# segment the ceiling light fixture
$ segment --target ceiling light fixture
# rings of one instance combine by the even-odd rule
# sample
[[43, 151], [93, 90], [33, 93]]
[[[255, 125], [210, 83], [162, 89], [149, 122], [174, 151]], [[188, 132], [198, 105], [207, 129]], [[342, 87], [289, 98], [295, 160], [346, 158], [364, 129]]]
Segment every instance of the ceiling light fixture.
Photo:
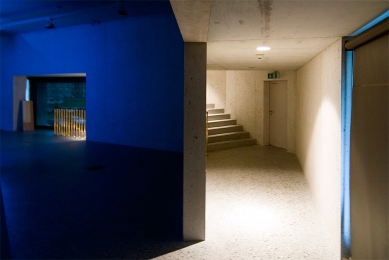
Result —
[[256, 48], [258, 51], [267, 51], [271, 49], [270, 47], [266, 46], [260, 46]]
[[263, 60], [264, 58], [264, 54], [256, 54], [256, 58], [259, 60]]
[[124, 7], [124, 1], [122, 0], [121, 3], [121, 5], [118, 11], [119, 14], [125, 16], [127, 15], [127, 12]]
[[45, 27], [45, 28], [50, 29], [56, 28], [55, 27], [52, 21], [53, 21], [53, 18], [49, 18], [49, 20], [47, 20]]

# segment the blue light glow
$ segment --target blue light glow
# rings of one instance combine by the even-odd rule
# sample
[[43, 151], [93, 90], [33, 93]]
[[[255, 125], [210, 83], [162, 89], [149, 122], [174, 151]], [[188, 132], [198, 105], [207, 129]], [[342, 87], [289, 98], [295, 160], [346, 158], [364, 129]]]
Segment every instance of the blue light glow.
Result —
[[[169, 1], [128, 1], [131, 7], [127, 9], [129, 18], [116, 19], [102, 23], [98, 26], [78, 25], [48, 30], [33, 31], [28, 33], [2, 34], [0, 38], [1, 42], [1, 63], [2, 67], [0, 81], [1, 91], [0, 100], [2, 107], [0, 113], [1, 129], [13, 131], [15, 117], [13, 105], [13, 75], [88, 74], [87, 86], [91, 91], [86, 92], [86, 109], [88, 113], [88, 140], [177, 152], [183, 152], [183, 111], [184, 53], [184, 43]], [[23, 91], [21, 99], [25, 99], [25, 84], [23, 80]], [[158, 107], [158, 109], [144, 109], [145, 106]], [[154, 46], [158, 42], [158, 51]], [[155, 125], [160, 127], [155, 132]]]
[[341, 213], [341, 225], [342, 233], [343, 256], [350, 255], [351, 234], [350, 225], [350, 139], [351, 119], [352, 99], [353, 77], [353, 51], [346, 51], [346, 59], [344, 79], [342, 86], [342, 132], [341, 136], [342, 148], [342, 166], [341, 173], [342, 171]]
[[355, 36], [367, 30], [385, 19], [389, 17], [389, 10], [388, 10], [382, 14], [365, 25], [350, 35], [351, 36]]
[[[353, 77], [353, 51], [347, 51], [345, 55], [345, 59], [342, 89], [342, 102], [341, 106], [342, 120], [341, 124], [342, 129], [341, 138], [342, 151], [341, 162], [342, 184], [341, 189], [341, 223], [342, 257], [350, 257], [351, 235], [350, 201], [350, 139], [351, 123], [352, 101]], [[360, 34], [389, 17], [389, 9], [382, 14], [365, 25], [350, 35], [351, 36], [356, 36]]]
[[30, 101], [30, 83], [29, 79], [26, 79], [26, 84], [25, 95], [25, 99], [26, 101]]

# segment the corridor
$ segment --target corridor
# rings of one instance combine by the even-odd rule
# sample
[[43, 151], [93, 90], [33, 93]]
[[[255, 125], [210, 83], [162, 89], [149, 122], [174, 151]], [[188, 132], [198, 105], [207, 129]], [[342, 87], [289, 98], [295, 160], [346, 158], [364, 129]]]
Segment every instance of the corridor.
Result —
[[327, 260], [336, 259], [331, 253], [331, 244], [299, 164], [295, 155], [288, 153], [283, 149], [271, 146], [262, 147], [257, 145], [227, 150], [212, 152], [207, 156], [206, 235], [207, 240], [157, 258], [156, 259], [257, 259], [265, 260], [280, 259], [291, 259], [295, 260], [306, 259], [312, 260], [317, 259]]

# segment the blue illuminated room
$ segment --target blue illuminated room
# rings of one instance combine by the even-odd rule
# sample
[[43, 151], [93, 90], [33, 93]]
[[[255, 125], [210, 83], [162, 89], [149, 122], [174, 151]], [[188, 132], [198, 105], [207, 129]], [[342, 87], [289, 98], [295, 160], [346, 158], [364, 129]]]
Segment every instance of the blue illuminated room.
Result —
[[86, 1], [36, 0], [0, 0], [0, 130], [1, 259], [277, 259], [376, 260], [389, 258], [388, 140], [389, 32], [389, 6], [387, 0], [313, 1], [253, 0], [120, 0]]

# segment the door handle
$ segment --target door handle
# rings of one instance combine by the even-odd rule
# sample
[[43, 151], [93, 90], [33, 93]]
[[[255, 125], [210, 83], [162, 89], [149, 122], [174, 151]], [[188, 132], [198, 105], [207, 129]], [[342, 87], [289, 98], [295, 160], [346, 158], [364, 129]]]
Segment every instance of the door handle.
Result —
[[272, 109], [271, 111], [270, 109], [269, 114], [272, 115], [273, 113]]

